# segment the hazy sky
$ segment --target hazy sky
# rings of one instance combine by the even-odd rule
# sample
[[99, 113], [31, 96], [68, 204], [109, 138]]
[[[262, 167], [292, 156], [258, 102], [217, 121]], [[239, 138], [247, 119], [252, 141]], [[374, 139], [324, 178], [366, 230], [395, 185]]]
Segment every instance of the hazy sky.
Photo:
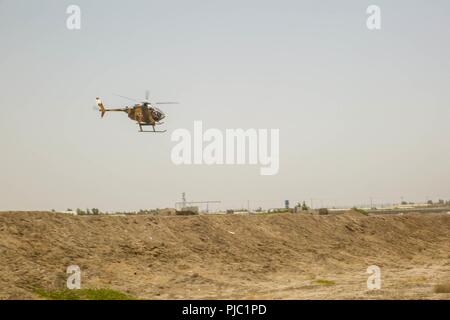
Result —
[[[450, 198], [450, 43], [449, 0], [345, 1], [120, 1], [0, 0], [0, 210], [21, 209], [56, 209], [96, 207], [105, 210], [130, 210], [155, 207], [172, 207], [185, 191], [189, 200], [223, 200], [223, 207], [253, 206], [282, 206], [285, 199], [292, 201], [315, 199], [315, 204], [340, 205], [355, 203], [382, 202]], [[170, 152], [175, 143], [170, 141], [170, 132], [178, 128], [192, 129], [194, 120], [202, 120], [206, 128], [280, 128], [280, 172], [274, 176], [259, 176], [259, 166], [175, 166], [170, 159]], [[123, 114], [107, 114], [103, 120], [92, 108], [98, 95], [108, 105], [119, 106], [130, 102], [117, 97], [112, 93], [141, 98], [147, 88], [154, 100], [176, 100], [181, 104], [165, 107], [167, 134], [138, 134], [136, 125]], [[382, 30], [368, 31], [366, 9], [371, 3], [381, 7]], [[66, 9], [71, 3], [81, 7], [81, 30], [68, 30]]]

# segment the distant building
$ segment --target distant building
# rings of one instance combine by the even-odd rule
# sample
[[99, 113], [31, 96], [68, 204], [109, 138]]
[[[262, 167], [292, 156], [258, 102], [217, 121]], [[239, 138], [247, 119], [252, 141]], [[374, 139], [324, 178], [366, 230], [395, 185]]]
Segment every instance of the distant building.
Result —
[[66, 211], [57, 211], [60, 213], [68, 214], [73, 215], [77, 215], [77, 212], [76, 211], [68, 210]]

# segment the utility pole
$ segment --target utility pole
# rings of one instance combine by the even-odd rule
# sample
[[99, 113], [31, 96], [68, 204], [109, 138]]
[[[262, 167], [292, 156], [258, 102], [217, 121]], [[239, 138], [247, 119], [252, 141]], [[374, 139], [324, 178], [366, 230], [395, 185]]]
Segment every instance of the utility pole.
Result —
[[199, 204], [206, 204], [206, 212], [209, 213], [209, 204], [212, 203], [221, 203], [221, 201], [215, 201], [217, 200], [211, 201], [186, 201], [186, 195], [184, 191], [182, 194], [182, 201], [180, 202], [176, 202], [175, 204], [175, 208], [179, 208], [178, 207], [180, 204], [182, 206], [181, 210], [185, 210], [187, 207], [187, 206]]
[[182, 194], [182, 205], [184, 209], [186, 206], [186, 195], [184, 191]]

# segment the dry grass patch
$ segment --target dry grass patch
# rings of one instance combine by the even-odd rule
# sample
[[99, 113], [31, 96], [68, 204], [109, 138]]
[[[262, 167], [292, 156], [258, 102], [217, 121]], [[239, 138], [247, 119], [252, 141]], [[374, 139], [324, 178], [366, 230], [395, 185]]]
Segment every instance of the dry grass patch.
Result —
[[446, 284], [441, 284], [435, 285], [434, 290], [435, 293], [450, 293], [450, 283], [444, 283]]
[[316, 284], [326, 286], [331, 286], [336, 284], [335, 281], [331, 280], [323, 279], [318, 279], [314, 281]]

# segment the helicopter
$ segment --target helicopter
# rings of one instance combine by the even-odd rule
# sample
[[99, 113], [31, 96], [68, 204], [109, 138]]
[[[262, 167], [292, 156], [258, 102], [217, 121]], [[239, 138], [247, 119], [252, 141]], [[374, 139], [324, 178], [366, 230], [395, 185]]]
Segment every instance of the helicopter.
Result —
[[[156, 105], [171, 104], [178, 104], [178, 102], [157, 102], [151, 103], [149, 100], [149, 93], [150, 92], [146, 91], [145, 100], [140, 102], [134, 99], [119, 95], [118, 96], [130, 100], [137, 102], [133, 107], [126, 106], [122, 108], [105, 108], [105, 107], [102, 101], [99, 97], [96, 97], [96, 103], [98, 107], [101, 114], [101, 118], [103, 118], [106, 112], [123, 112], [127, 113], [128, 117], [132, 120], [136, 121], [139, 126], [139, 132], [162, 133], [166, 132], [166, 130], [156, 130], [155, 127], [157, 125], [161, 125], [164, 123], [160, 121], [166, 117], [163, 111], [159, 109]], [[153, 130], [143, 130], [143, 126], [152, 126]]]

